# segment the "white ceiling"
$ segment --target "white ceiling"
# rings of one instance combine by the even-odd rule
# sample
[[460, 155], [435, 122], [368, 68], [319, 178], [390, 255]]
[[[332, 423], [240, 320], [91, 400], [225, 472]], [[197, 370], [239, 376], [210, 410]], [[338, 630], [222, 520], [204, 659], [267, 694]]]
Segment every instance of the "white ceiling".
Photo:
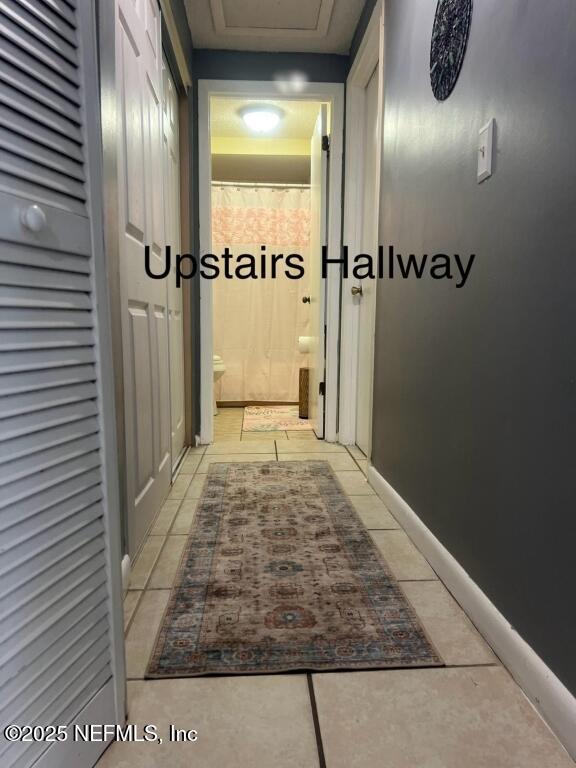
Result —
[[186, 8], [194, 46], [198, 48], [208, 48], [259, 51], [307, 52], [347, 54], [365, 0], [185, 0]]

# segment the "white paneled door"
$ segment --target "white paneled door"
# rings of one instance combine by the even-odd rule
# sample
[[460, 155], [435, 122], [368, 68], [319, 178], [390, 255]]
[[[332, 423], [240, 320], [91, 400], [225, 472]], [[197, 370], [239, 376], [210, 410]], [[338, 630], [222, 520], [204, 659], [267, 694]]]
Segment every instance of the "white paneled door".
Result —
[[[124, 697], [118, 503], [109, 331], [107, 322], [100, 169], [101, 159], [94, 4], [86, 2], [0, 2], [0, 724], [39, 727], [28, 739], [0, 740], [0, 765], [4, 768], [91, 768], [107, 743], [73, 741], [74, 724], [125, 722]], [[50, 740], [42, 727], [66, 726], [68, 741]]]
[[328, 173], [327, 148], [324, 142], [328, 140], [327, 115], [327, 105], [320, 105], [319, 111], [311, 141], [310, 210], [311, 214], [310, 231], [310, 294], [307, 298], [310, 308], [310, 327], [311, 345], [308, 362], [309, 372], [309, 416], [313, 427], [318, 437], [324, 437], [324, 403], [325, 359], [325, 280], [322, 276], [321, 266], [322, 248], [327, 242], [327, 201]]
[[133, 557], [138, 550], [169, 488], [171, 477], [171, 420], [168, 280], [155, 280], [146, 275], [144, 265], [144, 246], [150, 247], [150, 268], [154, 274], [163, 274], [165, 266], [164, 185], [161, 20], [157, 0], [117, 0], [116, 51], [116, 77], [118, 101], [119, 212], [121, 301], [128, 513], [128, 553]]
[[[180, 173], [179, 150], [178, 109], [178, 97], [174, 81], [167, 62], [164, 56], [163, 61], [163, 89], [162, 94], [163, 116], [163, 134], [165, 233], [166, 244], [170, 246], [173, 254], [180, 252]], [[174, 255], [172, 273], [168, 286], [168, 321], [169, 327], [171, 438], [172, 467], [175, 468], [184, 448], [185, 432], [184, 369], [183, 340], [183, 304], [182, 289], [177, 287], [174, 278]]]

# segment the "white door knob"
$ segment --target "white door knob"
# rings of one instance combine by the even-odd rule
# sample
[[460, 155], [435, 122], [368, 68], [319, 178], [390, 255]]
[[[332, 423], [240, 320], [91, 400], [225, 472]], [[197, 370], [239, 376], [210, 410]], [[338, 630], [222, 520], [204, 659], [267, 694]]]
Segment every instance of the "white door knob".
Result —
[[33, 204], [21, 212], [21, 221], [24, 227], [33, 232], [37, 233], [43, 230], [46, 226], [47, 222], [46, 215], [40, 206]]

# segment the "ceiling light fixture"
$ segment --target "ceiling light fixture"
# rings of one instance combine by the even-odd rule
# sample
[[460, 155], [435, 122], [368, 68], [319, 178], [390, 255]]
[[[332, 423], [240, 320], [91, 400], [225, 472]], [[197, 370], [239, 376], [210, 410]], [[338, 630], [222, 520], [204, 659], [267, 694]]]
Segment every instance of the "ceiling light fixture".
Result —
[[282, 110], [270, 105], [251, 105], [241, 109], [240, 114], [244, 122], [249, 129], [257, 133], [267, 133], [273, 130], [278, 124], [283, 116]]

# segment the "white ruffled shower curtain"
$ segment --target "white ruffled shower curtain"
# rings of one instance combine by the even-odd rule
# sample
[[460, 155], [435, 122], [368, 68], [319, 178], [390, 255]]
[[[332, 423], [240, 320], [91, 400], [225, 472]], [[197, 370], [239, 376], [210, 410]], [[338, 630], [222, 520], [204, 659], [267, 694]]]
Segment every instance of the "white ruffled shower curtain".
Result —
[[266, 246], [268, 273], [271, 265], [270, 253], [299, 253], [304, 259], [305, 276], [297, 280], [285, 278], [283, 262], [278, 262], [276, 279], [225, 279], [222, 275], [213, 282], [214, 354], [222, 356], [227, 371], [216, 385], [216, 397], [218, 401], [298, 402], [298, 370], [306, 364], [306, 355], [298, 352], [298, 337], [308, 335], [310, 309], [301, 299], [308, 293], [308, 271], [310, 212], [310, 191], [306, 188], [283, 187], [231, 186], [214, 184], [212, 188], [212, 236], [213, 252], [219, 254], [226, 245], [235, 256], [244, 253], [254, 254], [259, 261], [262, 245]]

